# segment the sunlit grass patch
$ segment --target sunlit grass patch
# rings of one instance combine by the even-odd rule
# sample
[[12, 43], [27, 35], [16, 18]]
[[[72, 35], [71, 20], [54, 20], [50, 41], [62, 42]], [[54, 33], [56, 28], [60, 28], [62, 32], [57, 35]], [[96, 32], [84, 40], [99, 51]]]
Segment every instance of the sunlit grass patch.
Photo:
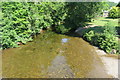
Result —
[[94, 18], [92, 22], [87, 22], [88, 24], [92, 24], [96, 25], [103, 26], [107, 23], [110, 22], [113, 24], [115, 25], [113, 26], [118, 26], [118, 19], [115, 19], [103, 17], [97, 17], [99, 18]]

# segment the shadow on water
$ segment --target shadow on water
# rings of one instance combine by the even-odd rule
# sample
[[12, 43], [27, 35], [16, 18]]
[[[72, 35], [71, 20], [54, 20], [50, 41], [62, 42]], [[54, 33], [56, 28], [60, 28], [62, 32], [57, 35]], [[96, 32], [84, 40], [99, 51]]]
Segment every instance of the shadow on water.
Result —
[[80, 37], [79, 34], [75, 33], [75, 31], [73, 31], [65, 34], [66, 36], [75, 37]]
[[[29, 42], [25, 45], [22, 45], [18, 48], [14, 48], [8, 49], [3, 51], [2, 58], [2, 64], [3, 62], [2, 68], [3, 68], [2, 72], [2, 76], [6, 78], [52, 78], [50, 77], [59, 78], [67, 77], [70, 78], [93, 78], [109, 78], [110, 76], [106, 74], [104, 67], [101, 61], [97, 55], [96, 54], [94, 47], [92, 46], [81, 38], [79, 38], [77, 34], [72, 33], [69, 35], [65, 35], [57, 34], [53, 32], [46, 32], [44, 33], [39, 35], [32, 41], [34, 42]], [[68, 41], [64, 43], [61, 43], [62, 38], [63, 39], [68, 39]]]

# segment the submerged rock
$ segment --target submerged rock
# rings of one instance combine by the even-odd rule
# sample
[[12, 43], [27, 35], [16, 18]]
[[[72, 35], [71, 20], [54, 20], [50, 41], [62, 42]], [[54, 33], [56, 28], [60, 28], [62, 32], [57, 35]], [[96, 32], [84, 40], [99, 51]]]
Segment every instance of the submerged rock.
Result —
[[109, 53], [112, 54], [116, 54], [117, 51], [115, 49], [111, 49], [113, 50]]

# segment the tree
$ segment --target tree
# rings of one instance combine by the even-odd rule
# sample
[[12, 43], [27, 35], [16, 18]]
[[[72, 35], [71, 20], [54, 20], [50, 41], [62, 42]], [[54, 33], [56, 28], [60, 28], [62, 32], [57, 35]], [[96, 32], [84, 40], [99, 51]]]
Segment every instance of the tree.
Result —
[[119, 2], [116, 7], [120, 7], [120, 2]]
[[117, 5], [117, 3], [111, 2], [107, 1], [109, 2], [105, 2], [109, 5], [109, 9], [110, 8]]
[[119, 16], [119, 7], [112, 7], [112, 9], [110, 9], [109, 13], [109, 17], [114, 18], [118, 18]]
[[[69, 26], [73, 26], [74, 28], [79, 27], [80, 27], [80, 25], [87, 21], [92, 21], [90, 20], [100, 14], [105, 7], [104, 5], [107, 3], [101, 2], [74, 2], [72, 3], [67, 3], [68, 11], [67, 21], [70, 22], [68, 24]], [[70, 23], [71, 21], [71, 25]]]

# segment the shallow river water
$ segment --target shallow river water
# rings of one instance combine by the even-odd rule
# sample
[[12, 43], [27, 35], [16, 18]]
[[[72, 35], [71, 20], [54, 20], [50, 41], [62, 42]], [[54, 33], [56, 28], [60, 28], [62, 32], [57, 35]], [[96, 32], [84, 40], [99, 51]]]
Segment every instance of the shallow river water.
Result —
[[102, 62], [101, 61], [95, 51], [95, 48], [85, 41], [82, 38], [69, 36], [65, 35], [57, 34], [53, 32], [45, 32], [45, 33], [38, 35], [32, 42], [28, 42], [26, 45], [22, 45], [18, 48], [13, 48], [5, 50], [3, 50], [2, 59], [2, 76], [5, 78], [108, 78], [110, 77], [106, 72]]

